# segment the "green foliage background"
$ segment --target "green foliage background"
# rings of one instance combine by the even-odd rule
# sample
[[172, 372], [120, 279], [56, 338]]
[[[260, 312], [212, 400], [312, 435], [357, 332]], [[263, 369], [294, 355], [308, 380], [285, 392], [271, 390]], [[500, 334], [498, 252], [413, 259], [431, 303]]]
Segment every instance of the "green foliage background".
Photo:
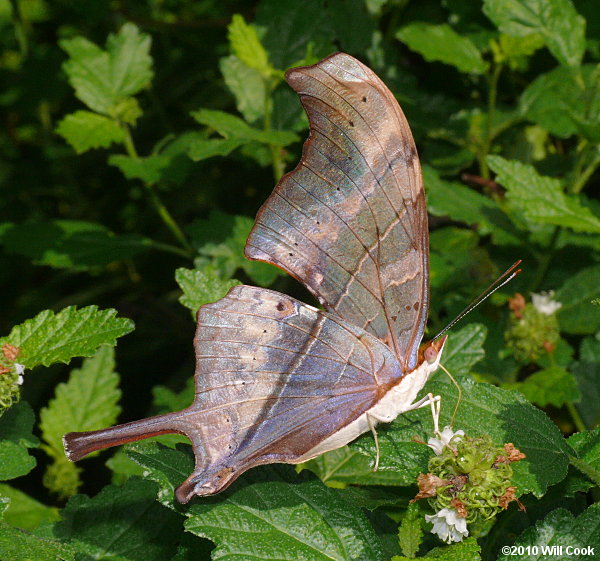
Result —
[[[260, 0], [50, 2], [42, 0], [0, 0], [0, 109], [4, 126], [0, 135], [0, 348], [0, 481], [0, 558], [4, 561], [71, 559], [167, 560], [232, 559], [401, 559], [428, 556], [450, 559], [508, 559], [501, 546], [590, 545], [600, 554], [600, 406], [600, 205], [598, 201], [600, 150], [600, 22], [592, 0]], [[431, 228], [431, 308], [428, 335], [434, 335], [492, 280], [520, 257], [524, 272], [452, 330], [443, 360], [464, 390], [455, 426], [473, 434], [489, 433], [497, 444], [513, 441], [528, 457], [515, 466], [515, 483], [526, 513], [512, 505], [493, 526], [460, 544], [441, 547], [423, 520], [424, 506], [408, 506], [431, 451], [411, 439], [427, 439], [432, 424], [426, 411], [413, 412], [380, 429], [381, 469], [373, 473], [374, 446], [371, 435], [308, 463], [300, 474], [286, 465], [253, 469], [223, 494], [182, 507], [173, 503], [173, 490], [189, 473], [193, 462], [184, 438], [167, 437], [96, 455], [75, 466], [62, 455], [61, 437], [65, 431], [94, 429], [188, 406], [192, 398], [194, 314], [200, 305], [216, 300], [240, 282], [273, 288], [314, 304], [306, 289], [274, 267], [244, 260], [243, 246], [256, 212], [283, 173], [295, 167], [308, 123], [283, 74], [288, 67], [313, 63], [339, 49], [352, 54], [374, 69], [398, 98], [412, 128], [423, 166]], [[425, 388], [444, 397], [443, 421], [449, 421], [457, 391], [438, 374]], [[530, 303], [530, 294], [550, 290], [561, 308], [547, 315]], [[518, 291], [526, 297], [515, 315], [509, 308], [509, 298]]]

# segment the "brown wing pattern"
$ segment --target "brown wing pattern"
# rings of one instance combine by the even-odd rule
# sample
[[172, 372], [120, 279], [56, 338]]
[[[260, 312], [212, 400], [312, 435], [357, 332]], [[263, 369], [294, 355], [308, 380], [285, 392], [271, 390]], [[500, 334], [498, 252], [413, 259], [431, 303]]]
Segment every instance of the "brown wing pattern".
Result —
[[261, 463], [293, 461], [371, 407], [401, 377], [401, 369], [391, 350], [371, 335], [354, 326], [343, 325], [339, 320], [280, 293], [248, 286], [234, 287], [221, 301], [200, 308], [195, 344], [197, 357], [196, 378], [196, 398], [193, 405], [181, 414], [180, 423], [193, 442], [197, 463], [195, 471], [178, 490], [178, 498], [186, 503], [193, 494], [211, 494], [223, 488], [248, 468]]
[[272, 263], [286, 270], [309, 288], [327, 310], [373, 334], [392, 348], [407, 371], [414, 368], [428, 310], [428, 228], [420, 165], [410, 130], [398, 103], [384, 84], [371, 70], [349, 55], [337, 53], [313, 66], [292, 69], [285, 78], [299, 94], [310, 121], [310, 135], [304, 146], [302, 158], [296, 169], [282, 178], [274, 192], [260, 210], [246, 246], [246, 257]]

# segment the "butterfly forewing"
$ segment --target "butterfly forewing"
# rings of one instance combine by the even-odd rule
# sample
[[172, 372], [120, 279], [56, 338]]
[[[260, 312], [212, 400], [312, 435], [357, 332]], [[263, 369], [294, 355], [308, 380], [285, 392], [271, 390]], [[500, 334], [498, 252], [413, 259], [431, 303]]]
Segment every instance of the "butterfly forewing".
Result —
[[198, 463], [195, 471], [177, 494], [183, 500], [194, 494], [214, 493], [252, 465], [276, 461], [294, 461], [369, 409], [401, 376], [400, 366], [389, 348], [358, 327], [342, 324], [339, 320], [280, 293], [248, 286], [240, 286], [232, 289], [224, 299], [200, 309], [195, 344], [197, 357], [195, 402], [187, 412], [187, 424], [195, 428], [186, 432], [193, 442]]
[[285, 78], [299, 94], [310, 121], [311, 133], [304, 147], [303, 156], [295, 170], [283, 177], [273, 193], [259, 212], [246, 246], [246, 255], [250, 258], [270, 262], [286, 270], [309, 288], [327, 310], [373, 334], [392, 348], [407, 371], [415, 367], [428, 308], [428, 240], [427, 217], [419, 161], [408, 125], [393, 95], [372, 71], [349, 55], [338, 53], [313, 66], [292, 69]]

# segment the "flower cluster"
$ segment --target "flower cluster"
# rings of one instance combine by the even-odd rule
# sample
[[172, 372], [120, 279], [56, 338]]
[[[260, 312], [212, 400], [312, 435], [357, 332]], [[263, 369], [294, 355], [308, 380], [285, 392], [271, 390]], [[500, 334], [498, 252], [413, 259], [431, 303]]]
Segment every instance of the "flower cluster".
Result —
[[476, 438], [465, 436], [463, 431], [453, 432], [450, 427], [445, 427], [438, 439], [429, 439], [428, 444], [437, 454], [429, 462], [429, 473], [420, 475], [418, 479], [419, 491], [414, 500], [426, 498], [436, 514], [424, 517], [434, 525], [432, 531], [447, 543], [460, 541], [469, 534], [467, 523], [472, 528], [482, 528], [502, 510], [507, 508], [510, 502], [516, 500], [515, 487], [511, 485], [512, 470], [511, 463], [523, 459], [524, 455], [510, 443], [501, 448], [492, 443], [491, 437], [485, 436]]
[[23, 382], [24, 365], [15, 362], [20, 349], [7, 343], [1, 346], [0, 359], [0, 415], [13, 404], [19, 400], [20, 394], [20, 386]]
[[531, 294], [532, 302], [528, 305], [521, 294], [517, 294], [508, 302], [513, 313], [511, 317], [510, 324], [505, 334], [507, 345], [517, 360], [524, 363], [534, 362], [545, 353], [553, 351], [559, 339], [559, 328], [556, 313], [561, 307], [561, 303], [553, 300], [553, 291], [539, 294]]

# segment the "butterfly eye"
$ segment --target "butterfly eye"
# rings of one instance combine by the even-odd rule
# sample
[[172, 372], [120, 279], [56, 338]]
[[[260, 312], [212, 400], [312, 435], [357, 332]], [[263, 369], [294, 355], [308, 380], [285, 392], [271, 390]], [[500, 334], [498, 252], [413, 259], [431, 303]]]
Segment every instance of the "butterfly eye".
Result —
[[425, 349], [424, 354], [425, 359], [429, 364], [433, 364], [436, 360], [438, 355], [438, 350], [433, 346], [435, 345], [430, 345]]

